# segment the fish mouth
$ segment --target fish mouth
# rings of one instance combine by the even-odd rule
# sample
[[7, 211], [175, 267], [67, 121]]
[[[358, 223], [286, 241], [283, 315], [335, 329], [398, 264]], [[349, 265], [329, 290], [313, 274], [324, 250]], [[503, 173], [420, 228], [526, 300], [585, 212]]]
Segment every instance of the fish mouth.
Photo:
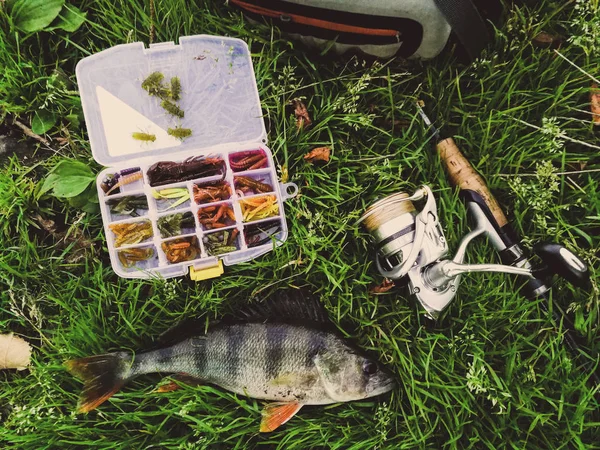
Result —
[[392, 390], [396, 385], [395, 379], [389, 378], [384, 381], [371, 388], [367, 393], [367, 397], [377, 396], [378, 395], [383, 394]]

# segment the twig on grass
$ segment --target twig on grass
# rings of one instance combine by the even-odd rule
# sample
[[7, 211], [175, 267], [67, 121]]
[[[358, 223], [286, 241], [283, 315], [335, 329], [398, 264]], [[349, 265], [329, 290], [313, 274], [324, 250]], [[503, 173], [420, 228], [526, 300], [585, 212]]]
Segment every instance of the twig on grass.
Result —
[[[596, 169], [587, 169], [574, 171], [558, 172], [554, 175], [562, 176], [582, 174], [587, 173], [591, 173], [600, 172], [600, 168]], [[507, 174], [501, 173], [497, 176], [509, 178], [512, 177], [535, 177], [539, 175], [537, 174], [528, 173], [522, 174]]]
[[155, 17], [155, 9], [154, 0], [149, 0], [150, 18], [149, 38], [149, 42], [151, 45], [154, 41], [155, 37], [155, 27], [154, 23]]
[[574, 63], [566, 57], [559, 52], [558, 50], [554, 50], [555, 53], [570, 64], [571, 65], [591, 79], [598, 84], [600, 84], [600, 80], [599, 80]]
[[[575, 143], [591, 148], [595, 149], [600, 150], [600, 146], [593, 145], [584, 141], [578, 140], [570, 137], [564, 133], [561, 132], [556, 135], [556, 137]], [[515, 118], [511, 116], [512, 119], [525, 125], [536, 130], [541, 131], [542, 129], [541, 127], [534, 125], [520, 119]]]
[[13, 124], [19, 127], [24, 133], [26, 135], [36, 140], [50, 148], [50, 144], [48, 140], [41, 136], [35, 133], [28, 127], [15, 118], [13, 118]]

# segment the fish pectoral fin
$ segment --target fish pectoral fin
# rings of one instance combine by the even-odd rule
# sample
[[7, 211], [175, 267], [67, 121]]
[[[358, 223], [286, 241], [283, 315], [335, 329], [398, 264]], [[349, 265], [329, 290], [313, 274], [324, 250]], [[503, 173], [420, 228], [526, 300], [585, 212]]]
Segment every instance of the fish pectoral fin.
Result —
[[203, 384], [202, 380], [185, 373], [178, 373], [170, 376], [171, 380], [164, 384], [159, 385], [155, 391], [155, 392], [160, 393], [172, 392], [181, 388], [181, 384], [186, 384], [192, 386], [199, 386]]
[[272, 432], [280, 426], [284, 424], [289, 420], [300, 410], [303, 405], [298, 402], [288, 402], [284, 403], [273, 403], [266, 405], [262, 412], [262, 418], [260, 426], [260, 432]]
[[155, 390], [156, 393], [165, 393], [174, 391], [179, 389], [180, 385], [176, 383], [177, 382], [170, 380], [172, 381], [169, 381], [164, 384], [159, 385]]

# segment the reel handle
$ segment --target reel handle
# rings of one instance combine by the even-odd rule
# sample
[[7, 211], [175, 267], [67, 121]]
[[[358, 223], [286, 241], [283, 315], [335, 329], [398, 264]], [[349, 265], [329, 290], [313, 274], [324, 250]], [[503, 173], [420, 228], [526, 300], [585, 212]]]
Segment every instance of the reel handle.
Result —
[[452, 138], [445, 138], [437, 144], [437, 150], [440, 157], [447, 170], [448, 176], [451, 182], [462, 190], [470, 190], [479, 194], [485, 202], [493, 216], [499, 229], [506, 225], [508, 221], [495, 198], [490, 191], [483, 177], [477, 173], [473, 167], [462, 153]]
[[562, 245], [554, 243], [539, 243], [534, 246], [533, 251], [546, 265], [544, 272], [558, 275], [577, 287], [585, 288], [589, 285], [590, 279], [589, 269], [585, 262], [575, 254]]

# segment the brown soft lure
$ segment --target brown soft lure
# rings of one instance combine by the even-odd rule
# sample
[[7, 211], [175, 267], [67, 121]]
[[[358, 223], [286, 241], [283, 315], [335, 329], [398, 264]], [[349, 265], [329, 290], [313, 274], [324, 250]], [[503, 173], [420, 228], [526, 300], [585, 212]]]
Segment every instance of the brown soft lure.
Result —
[[197, 157], [191, 157], [181, 162], [162, 161], [154, 164], [147, 170], [147, 175], [151, 186], [158, 186], [205, 177], [216, 175], [225, 175], [225, 161], [217, 157], [207, 157], [199, 156]]

